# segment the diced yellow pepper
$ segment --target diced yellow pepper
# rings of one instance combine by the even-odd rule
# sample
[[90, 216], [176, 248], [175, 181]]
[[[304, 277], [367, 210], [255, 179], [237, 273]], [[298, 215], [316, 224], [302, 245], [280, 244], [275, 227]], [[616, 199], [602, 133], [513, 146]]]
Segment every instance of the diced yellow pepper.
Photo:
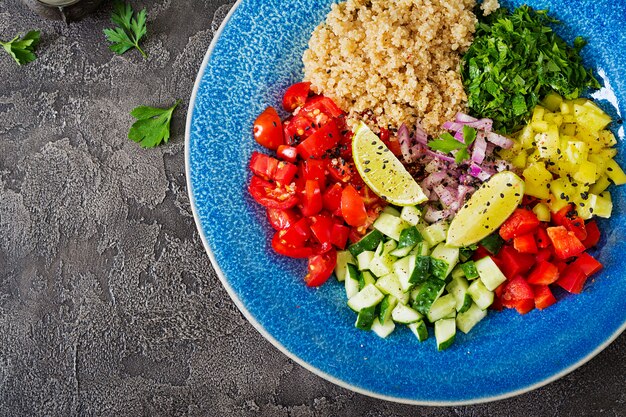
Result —
[[560, 127], [559, 131], [561, 135], [565, 135], [574, 137], [575, 135], [576, 137], [577, 125], [574, 123], [563, 123]]
[[583, 161], [586, 161], [588, 157], [588, 150], [587, 146], [584, 142], [580, 141], [569, 141], [565, 147], [565, 151], [564, 153], [567, 160], [569, 162], [576, 165], [581, 165]]
[[533, 111], [532, 118], [531, 117], [532, 122], [538, 121], [542, 121], [545, 112], [545, 108], [542, 108], [544, 107], [537, 105]]
[[626, 174], [615, 160], [612, 159], [607, 163], [606, 174], [614, 184], [619, 185], [626, 184]]
[[608, 160], [615, 158], [618, 152], [616, 148], [605, 148], [598, 152], [598, 155]]
[[596, 180], [597, 166], [592, 162], [588, 161], [584, 161], [580, 164], [580, 168], [575, 172], [573, 176], [576, 180], [586, 184], [593, 184]]
[[542, 203], [537, 203], [533, 209], [533, 211], [537, 216], [538, 219], [543, 222], [549, 222], [551, 219], [551, 215], [549, 207], [546, 204]]
[[544, 163], [540, 162], [531, 163], [523, 172], [525, 180], [525, 194], [536, 197], [541, 199], [545, 199], [549, 198], [550, 192], [548, 186], [553, 177], [551, 173], [546, 169]]
[[549, 126], [548, 122], [541, 120], [537, 120], [539, 121], [533, 121], [532, 120], [531, 125], [534, 131], [541, 132], [541, 133], [549, 131], [548, 130]]
[[573, 105], [571, 102], [571, 101], [566, 100], [560, 103], [560, 112], [564, 115], [568, 115], [572, 113], [573, 113]]
[[[584, 105], [574, 105], [574, 113], [576, 117], [578, 123], [586, 127], [590, 130], [595, 131], [599, 131], [603, 129], [611, 122], [611, 118], [603, 112], [599, 111], [594, 111], [587, 103]], [[595, 107], [596, 106], [591, 103], [591, 106]]]
[[549, 92], [542, 101], [542, 105], [546, 108], [552, 112], [556, 112], [560, 110], [561, 103], [563, 103], [563, 99], [558, 93], [554, 92]]
[[527, 155], [525, 151], [520, 151], [516, 156], [511, 159], [511, 161], [512, 165], [516, 168], [522, 169], [526, 167], [527, 163]]
[[521, 131], [519, 136], [518, 139], [524, 149], [530, 149], [534, 148], [533, 144], [534, 138], [535, 135], [531, 126], [530, 125], [526, 125]]
[[592, 214], [599, 217], [608, 218], [611, 216], [613, 204], [610, 198], [610, 194], [607, 199], [606, 193], [600, 195], [590, 194], [589, 201], [591, 206], [590, 210]]
[[546, 132], [539, 134], [535, 136], [535, 140], [537, 148], [541, 157], [547, 159], [552, 159], [556, 160], [558, 156], [558, 151], [560, 143], [560, 139], [557, 125], [549, 124]]
[[599, 132], [599, 136], [600, 140], [604, 145], [606, 147], [611, 147], [616, 145], [617, 141], [614, 135], [611, 131], [607, 130], [603, 130]]
[[599, 194], [603, 192], [609, 187], [611, 183], [607, 176], [605, 175], [601, 175], [597, 180], [590, 188], [590, 192], [594, 194]]
[[610, 159], [611, 158], [608, 159], [604, 157], [600, 154], [591, 154], [588, 156], [588, 160], [593, 163], [596, 164], [597, 169], [596, 176], [596, 181], [598, 181], [601, 176], [606, 173], [605, 172], [607, 167], [607, 164]]

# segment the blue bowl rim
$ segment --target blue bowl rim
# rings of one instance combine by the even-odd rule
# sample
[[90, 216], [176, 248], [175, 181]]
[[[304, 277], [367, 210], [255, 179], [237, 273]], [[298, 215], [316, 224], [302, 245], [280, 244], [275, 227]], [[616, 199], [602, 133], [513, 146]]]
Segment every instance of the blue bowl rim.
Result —
[[626, 321], [611, 335], [601, 344], [578, 362], [543, 380], [518, 390], [511, 391], [497, 396], [488, 396], [465, 401], [423, 401], [385, 395], [381, 394], [355, 386], [333, 376], [314, 366], [292, 353], [267, 331], [246, 308], [219, 266], [202, 226], [196, 205], [190, 170], [191, 152], [190, 154], [191, 129], [197, 94], [209, 61], [214, 50], [224, 30], [237, 8], [245, 0], [237, 0], [231, 8], [213, 37], [198, 72], [190, 98], [187, 114], [185, 137], [185, 169], [188, 194], [195, 223], [206, 252], [222, 284], [234, 303], [250, 324], [267, 340], [281, 352], [304, 368], [334, 384], [360, 394], [387, 401], [412, 405], [446, 407], [479, 404], [497, 401], [521, 395], [551, 383], [572, 372], [588, 362], [606, 348], [626, 330]]

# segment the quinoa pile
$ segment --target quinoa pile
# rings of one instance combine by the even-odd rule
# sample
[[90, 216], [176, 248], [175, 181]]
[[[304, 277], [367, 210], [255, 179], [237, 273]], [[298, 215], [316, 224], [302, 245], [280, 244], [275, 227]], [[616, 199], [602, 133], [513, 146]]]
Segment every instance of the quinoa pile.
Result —
[[417, 121], [429, 134], [437, 134], [445, 121], [454, 119], [455, 114], [466, 109], [466, 98], [459, 70], [460, 58], [471, 44], [477, 20], [472, 11], [476, 0], [348, 0], [333, 6], [325, 22], [316, 28], [309, 41], [309, 47], [303, 57], [306, 81], [311, 81], [313, 91], [330, 96], [340, 107], [349, 112], [348, 121], [352, 127], [359, 120], [365, 120], [375, 131], [379, 127], [397, 129], [403, 122], [412, 127]]

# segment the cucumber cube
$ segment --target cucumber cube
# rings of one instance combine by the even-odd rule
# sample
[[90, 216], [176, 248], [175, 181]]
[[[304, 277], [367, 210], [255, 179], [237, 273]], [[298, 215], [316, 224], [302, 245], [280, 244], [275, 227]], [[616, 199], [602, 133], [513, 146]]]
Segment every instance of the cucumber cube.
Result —
[[427, 315], [429, 321], [433, 323], [456, 312], [456, 308], [457, 302], [452, 294], [447, 294], [437, 299], [432, 305]]
[[400, 217], [400, 211], [392, 206], [391, 205], [387, 205], [382, 211], [382, 213], [390, 214], [391, 215], [396, 217]]
[[400, 218], [409, 224], [415, 226], [419, 223], [421, 215], [420, 211], [417, 207], [413, 206], [406, 206], [402, 208]]
[[420, 321], [424, 318], [420, 313], [409, 307], [405, 305], [401, 304], [397, 304], [392, 313], [392, 318], [395, 322], [399, 323], [408, 324]]
[[441, 351], [446, 349], [450, 347], [454, 342], [455, 337], [456, 333], [456, 319], [443, 319], [436, 322], [434, 326], [435, 328], [435, 336], [438, 350]]
[[378, 279], [375, 285], [383, 294], [389, 294], [397, 298], [399, 302], [403, 304], [407, 304], [409, 299], [409, 294], [404, 292], [400, 283], [397, 277], [393, 272]]
[[427, 314], [435, 300], [441, 296], [445, 288], [445, 282], [436, 278], [432, 278], [422, 283], [413, 303], [413, 307], [419, 312], [423, 314]]
[[384, 323], [390, 319], [394, 309], [398, 304], [398, 299], [391, 295], [386, 295], [382, 302], [380, 304], [379, 319], [381, 323]]
[[347, 276], [344, 282], [346, 294], [347, 298], [350, 299], [357, 294], [360, 290], [360, 284], [358, 279], [352, 279], [351, 277]]
[[453, 277], [452, 281], [446, 286], [447, 291], [454, 296], [456, 303], [456, 310], [460, 312], [465, 308], [467, 309], [470, 306], [466, 306], [466, 302], [471, 303], [471, 298], [467, 292], [469, 285], [468, 281], [463, 277]]
[[486, 257], [475, 262], [475, 265], [481, 280], [486, 288], [490, 291], [494, 290], [500, 285], [506, 281], [506, 277], [500, 270], [491, 257]]
[[485, 310], [493, 303], [494, 299], [494, 293], [488, 290], [482, 282], [481, 280], [474, 280], [468, 289], [468, 293], [471, 297], [474, 302], [480, 309]]
[[423, 230], [422, 235], [427, 243], [432, 247], [446, 240], [449, 226], [447, 223], [439, 222], [441, 223], [435, 223], [427, 227]]
[[366, 308], [362, 309], [358, 314], [355, 326], [356, 327], [363, 330], [370, 330], [372, 324], [376, 318], [376, 306]]
[[432, 258], [442, 260], [447, 262], [448, 267], [443, 278], [447, 277], [451, 272], [454, 267], [455, 267], [459, 260], [459, 248], [446, 246], [444, 243], [440, 243], [432, 252], [431, 255]]
[[353, 311], [358, 312], [366, 308], [374, 306], [381, 302], [383, 300], [384, 296], [375, 285], [371, 284], [365, 287], [355, 295], [348, 300], [348, 305]]
[[347, 265], [350, 264], [355, 265], [356, 261], [352, 255], [349, 251], [337, 251], [337, 261], [336, 266], [334, 271], [336, 277], [338, 281], [343, 282], [345, 278], [347, 271]]
[[364, 251], [358, 254], [357, 257], [357, 262], [359, 270], [364, 270], [369, 269], [369, 265], [376, 254], [372, 251]]
[[400, 235], [403, 229], [407, 227], [407, 224], [399, 217], [383, 212], [379, 216], [372, 226], [378, 231], [396, 241], [400, 240]]
[[380, 318], [375, 318], [372, 324], [371, 329], [373, 331], [381, 338], [385, 338], [393, 332], [395, 328], [395, 324], [392, 320], [388, 320], [382, 324], [379, 319]]
[[424, 322], [423, 321], [419, 321], [419, 322], [412, 323], [408, 325], [409, 328], [414, 334], [420, 342], [422, 342], [428, 339], [428, 330]]
[[479, 308], [476, 304], [472, 304], [469, 309], [465, 312], [458, 314], [456, 318], [456, 324], [459, 329], [463, 332], [467, 334], [471, 329], [487, 315], [487, 311]]
[[402, 290], [405, 292], [409, 291], [413, 285], [410, 281], [411, 275], [415, 267], [415, 256], [407, 256], [396, 261], [393, 265], [393, 272], [397, 277], [401, 286]]
[[383, 235], [377, 230], [372, 230], [357, 242], [351, 245], [348, 249], [354, 257], [357, 257], [361, 252], [366, 251], [372, 251], [376, 249], [378, 245], [383, 239]]

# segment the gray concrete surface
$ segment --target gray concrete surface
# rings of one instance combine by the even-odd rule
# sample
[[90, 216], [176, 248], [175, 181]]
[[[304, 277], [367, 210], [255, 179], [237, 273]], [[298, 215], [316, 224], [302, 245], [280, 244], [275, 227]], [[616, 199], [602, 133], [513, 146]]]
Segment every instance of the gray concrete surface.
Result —
[[109, 6], [83, 21], [68, 27], [59, 22], [43, 22], [16, 0], [0, 1], [0, 40], [35, 27], [44, 32], [37, 62], [18, 68], [6, 55], [0, 53], [0, 416], [538, 416], [626, 416], [626, 336], [622, 336], [589, 364], [549, 386], [516, 398], [485, 405], [437, 409], [394, 404], [361, 396], [327, 382], [288, 360], [249, 325], [230, 300], [211, 267], [194, 226], [186, 190], [184, 166], [184, 120], [187, 101], [175, 115], [171, 143], [156, 150], [143, 150], [125, 137], [132, 120], [127, 112], [139, 104], [168, 105], [178, 98], [188, 100], [196, 73], [212, 36], [231, 5], [227, 0], [136, 1], [148, 9], [150, 34], [145, 46], [151, 58], [145, 62], [136, 52], [114, 57], [103, 42], [102, 29], [108, 25]]

